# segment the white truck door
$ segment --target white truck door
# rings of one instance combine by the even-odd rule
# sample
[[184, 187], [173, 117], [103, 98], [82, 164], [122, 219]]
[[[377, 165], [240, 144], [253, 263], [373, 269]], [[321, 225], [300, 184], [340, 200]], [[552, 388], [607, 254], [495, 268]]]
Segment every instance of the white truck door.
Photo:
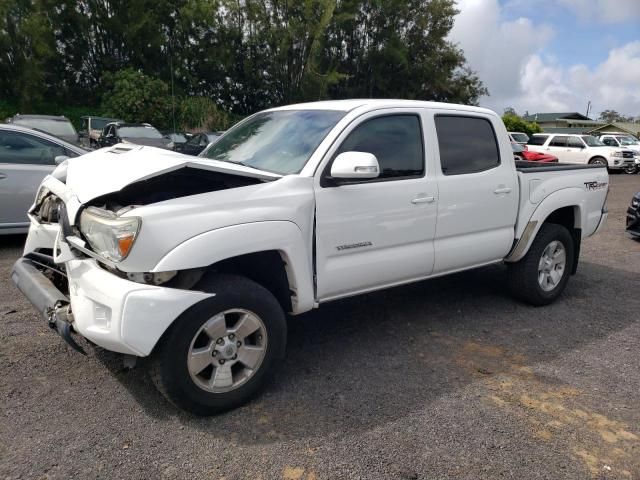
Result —
[[[360, 117], [345, 129], [327, 154], [316, 179], [316, 253], [317, 295], [320, 300], [336, 298], [421, 278], [428, 276], [433, 268], [433, 238], [435, 230], [438, 197], [436, 180], [426, 163], [422, 109], [386, 109], [383, 113], [371, 112]], [[375, 155], [380, 165], [380, 178], [332, 184], [330, 173], [332, 163], [337, 155], [347, 151], [367, 152]]]
[[566, 163], [581, 164], [585, 164], [588, 162], [589, 156], [587, 152], [587, 147], [584, 143], [581, 138], [574, 136], [569, 136], [567, 142], [567, 146], [565, 154], [564, 153]]
[[[437, 140], [437, 159], [439, 158], [438, 186], [439, 194], [437, 228], [434, 242], [435, 256], [434, 274], [458, 270], [489, 263], [504, 258], [512, 247], [519, 200], [519, 190], [512, 152], [504, 131], [504, 127], [497, 118], [479, 113], [443, 111], [435, 112], [433, 119]], [[504, 136], [505, 140], [500, 142], [497, 135]]]

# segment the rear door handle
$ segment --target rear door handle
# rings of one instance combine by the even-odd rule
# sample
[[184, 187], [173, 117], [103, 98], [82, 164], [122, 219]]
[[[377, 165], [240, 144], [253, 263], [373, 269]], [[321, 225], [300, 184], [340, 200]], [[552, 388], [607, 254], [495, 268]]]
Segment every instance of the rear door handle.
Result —
[[413, 204], [432, 203], [436, 200], [434, 196], [419, 196], [421, 197], [417, 197], [410, 201]]
[[499, 188], [495, 190], [494, 191], [495, 194], [503, 194], [510, 193], [512, 189], [509, 187], [502, 187], [504, 188]]
[[7, 177], [7, 175], [3, 173], [0, 173], [0, 179], [8, 178]]

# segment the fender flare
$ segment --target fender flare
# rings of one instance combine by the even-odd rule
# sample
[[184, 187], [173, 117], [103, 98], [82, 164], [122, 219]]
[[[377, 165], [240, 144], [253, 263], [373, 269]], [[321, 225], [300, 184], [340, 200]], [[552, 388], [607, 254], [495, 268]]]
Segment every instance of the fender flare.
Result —
[[570, 207], [574, 207], [574, 228], [581, 230], [586, 223], [586, 211], [584, 194], [583, 190], [576, 188], [567, 188], [552, 193], [543, 199], [532, 213], [524, 229], [522, 234], [505, 260], [510, 263], [516, 262], [523, 258], [527, 253], [541, 226], [552, 213], [562, 208]]
[[279, 252], [284, 262], [290, 289], [297, 294], [292, 299], [292, 313], [301, 313], [313, 308], [315, 300], [311, 256], [307, 246], [312, 244], [295, 223], [288, 221], [263, 221], [229, 226], [205, 232], [189, 239], [168, 252], [151, 271], [156, 272], [206, 267], [224, 260], [242, 255], [264, 251], [274, 250]]

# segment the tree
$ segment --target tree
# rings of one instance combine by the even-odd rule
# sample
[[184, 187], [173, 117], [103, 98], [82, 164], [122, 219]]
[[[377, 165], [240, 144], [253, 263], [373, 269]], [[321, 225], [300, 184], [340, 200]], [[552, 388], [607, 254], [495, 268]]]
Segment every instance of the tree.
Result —
[[607, 123], [620, 122], [631, 122], [633, 119], [633, 117], [628, 117], [620, 114], [616, 111], [607, 109], [600, 113], [599, 119]]
[[171, 124], [171, 99], [168, 93], [168, 87], [163, 81], [147, 76], [136, 70], [130, 68], [119, 71], [114, 75], [107, 74], [103, 77], [103, 81], [108, 87], [103, 98], [103, 110], [107, 115], [133, 122], [149, 122], [160, 128], [168, 128]]
[[475, 103], [487, 92], [478, 76], [468, 68], [463, 52], [447, 39], [457, 11], [453, 0], [135, 0], [3, 0], [0, 4], [0, 98], [45, 113], [59, 113], [61, 106], [87, 107], [99, 110], [100, 99], [113, 94], [113, 76], [128, 69], [169, 86], [176, 97], [208, 97], [218, 110], [237, 115], [245, 115], [267, 107], [293, 102], [345, 97], [389, 97]]
[[505, 113], [502, 118], [505, 125], [507, 131], [516, 132], [521, 132], [525, 133], [530, 136], [535, 133], [541, 133], [542, 129], [537, 123], [533, 122], [528, 122], [523, 119], [517, 115], [510, 113]]

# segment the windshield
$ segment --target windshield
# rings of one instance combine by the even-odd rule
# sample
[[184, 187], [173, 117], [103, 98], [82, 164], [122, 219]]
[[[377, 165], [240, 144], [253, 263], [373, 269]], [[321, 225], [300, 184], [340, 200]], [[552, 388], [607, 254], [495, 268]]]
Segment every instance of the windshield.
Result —
[[621, 145], [639, 145], [640, 143], [638, 140], [628, 136], [624, 136], [626, 137], [617, 137]]
[[328, 133], [346, 113], [339, 111], [306, 110], [292, 111], [291, 110], [259, 113], [233, 128], [201, 155], [207, 158], [241, 164], [263, 170], [285, 175], [299, 172]]
[[607, 146], [602, 142], [595, 137], [588, 135], [584, 135], [586, 136], [580, 136], [589, 147], [594, 147]]
[[118, 130], [119, 136], [123, 138], [140, 138], [159, 139], [163, 137], [160, 132], [153, 127], [147, 126], [136, 126], [134, 127], [120, 127]]
[[92, 118], [91, 121], [91, 129], [94, 130], [102, 130], [107, 124], [118, 120], [110, 119], [104, 119]]
[[36, 119], [38, 118], [30, 119], [20, 118], [13, 121], [13, 123], [37, 129], [56, 136], [76, 136], [77, 134], [72, 124], [67, 120]]
[[521, 145], [519, 143], [511, 142], [512, 149], [514, 153], [519, 153], [525, 151], [525, 148]]
[[527, 135], [523, 133], [512, 133], [511, 135], [515, 142], [524, 143], [528, 142], [529, 138], [528, 135]]

